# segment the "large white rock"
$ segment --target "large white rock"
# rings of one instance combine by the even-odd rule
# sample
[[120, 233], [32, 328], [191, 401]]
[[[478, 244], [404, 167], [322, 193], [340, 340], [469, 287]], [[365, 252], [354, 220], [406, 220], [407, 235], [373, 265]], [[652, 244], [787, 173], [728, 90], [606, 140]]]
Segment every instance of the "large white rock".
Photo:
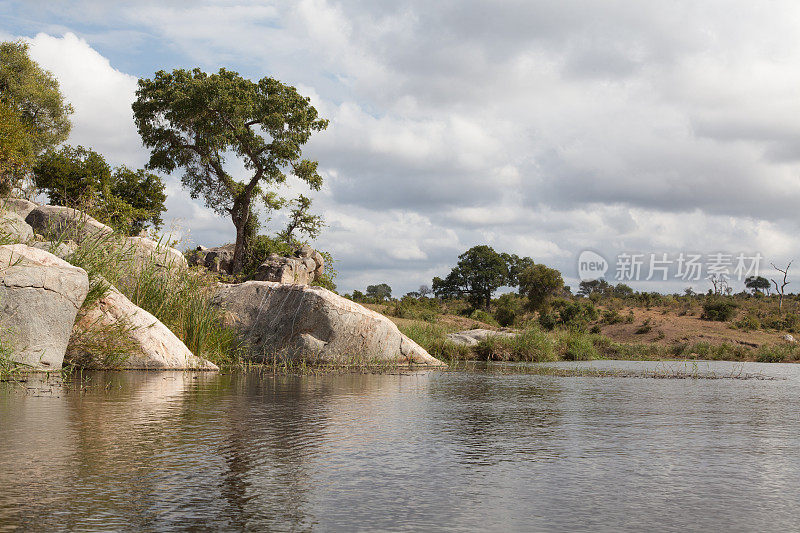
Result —
[[139, 268], [146, 266], [152, 265], [161, 270], [186, 270], [188, 266], [187, 260], [181, 252], [176, 249], [161, 243], [145, 237], [125, 237], [122, 244], [124, 251]]
[[475, 346], [479, 344], [479, 342], [489, 337], [504, 337], [509, 338], [517, 336], [517, 333], [509, 332], [497, 331], [482, 329], [473, 329], [449, 334], [446, 336], [448, 340], [458, 345]]
[[0, 246], [0, 335], [4, 347], [10, 346], [12, 360], [37, 370], [57, 370], [61, 368], [75, 318], [89, 290], [89, 280], [86, 272], [45, 251], [19, 244]]
[[20, 216], [24, 220], [33, 209], [40, 205], [25, 199], [17, 198], [12, 198], [3, 198], [0, 202], [0, 209], [7, 211], [13, 212]]
[[34, 208], [27, 216], [25, 220], [33, 229], [36, 233], [42, 235], [49, 240], [57, 241], [62, 240], [74, 240], [79, 242], [89, 238], [100, 238], [109, 236], [113, 233], [113, 229], [82, 212], [68, 207], [47, 205]]
[[10, 239], [14, 242], [24, 243], [30, 241], [34, 235], [33, 230], [30, 225], [25, 222], [24, 218], [15, 212], [11, 211], [0, 211], [0, 236], [6, 239]]
[[416, 343], [401, 333], [393, 322], [379, 314], [321, 287], [283, 284], [265, 281], [250, 281], [245, 283], [219, 286], [213, 301], [226, 311], [230, 324], [235, 327], [253, 359], [260, 362], [269, 362], [274, 357], [344, 363], [391, 362], [436, 365], [443, 365]]
[[[75, 331], [67, 356], [68, 361], [87, 367], [111, 367], [121, 369], [183, 369], [218, 370], [216, 365], [193, 354], [179, 338], [153, 315], [137, 306], [112, 285], [106, 294], [88, 310], [82, 312], [75, 326]], [[119, 350], [120, 346], [130, 353], [112, 360], [108, 360], [110, 351], [96, 340], [105, 338]]]

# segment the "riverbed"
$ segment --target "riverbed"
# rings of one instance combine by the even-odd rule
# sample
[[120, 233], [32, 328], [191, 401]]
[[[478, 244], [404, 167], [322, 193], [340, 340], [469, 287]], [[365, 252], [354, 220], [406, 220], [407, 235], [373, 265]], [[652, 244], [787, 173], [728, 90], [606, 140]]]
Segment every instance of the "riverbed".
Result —
[[[279, 375], [267, 372], [204, 373], [160, 372], [84, 373], [63, 379], [28, 376], [24, 382], [0, 383], [0, 531], [18, 526], [23, 530], [145, 531], [228, 530], [558, 531], [792, 530], [800, 521], [800, 365], [709, 362], [601, 362], [557, 364], [576, 375], [551, 375], [531, 372], [528, 365], [370, 374], [350, 373]], [[613, 373], [586, 375], [586, 368]]]

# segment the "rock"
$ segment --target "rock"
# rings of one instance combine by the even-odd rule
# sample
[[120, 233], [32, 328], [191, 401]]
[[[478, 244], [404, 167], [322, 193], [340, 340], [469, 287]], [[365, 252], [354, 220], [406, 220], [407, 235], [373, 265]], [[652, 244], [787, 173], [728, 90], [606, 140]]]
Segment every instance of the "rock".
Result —
[[48, 206], [35, 207], [27, 216], [25, 221], [30, 224], [36, 233], [43, 235], [46, 239], [55, 241], [64, 240], [74, 240], [79, 242], [88, 238], [98, 238], [112, 235], [113, 231], [110, 227], [103, 224], [88, 215], [71, 208], [60, 206]]
[[11, 211], [0, 211], [0, 237], [13, 240], [12, 241], [25, 243], [33, 239], [34, 235], [32, 227], [25, 222], [24, 218], [15, 212]]
[[119, 369], [185, 369], [218, 370], [216, 365], [193, 354], [178, 337], [153, 315], [137, 306], [111, 285], [105, 296], [99, 299], [89, 310], [82, 312], [78, 320], [67, 354], [67, 360], [85, 367], [111, 367]]
[[0, 331], [3, 336], [3, 344], [11, 346], [11, 359], [36, 370], [57, 370], [61, 368], [64, 356], [76, 316], [89, 290], [89, 280], [86, 272], [45, 251], [20, 244], [0, 246], [0, 264], [5, 265], [0, 272]]
[[30, 246], [50, 253], [62, 259], [66, 260], [68, 256], [75, 252], [77, 246], [73, 241], [61, 242], [41, 241], [30, 244]]
[[[256, 272], [255, 279], [261, 281], [268, 281], [287, 284], [309, 285], [315, 278], [314, 272], [315, 268], [313, 261], [309, 258], [304, 259], [296, 258], [277, 257], [270, 256], [270, 258], [261, 265]], [[306, 265], [304, 261], [311, 261], [311, 266]]]
[[211, 248], [202, 251], [198, 248], [197, 252], [202, 255], [199, 259], [199, 264], [201, 264], [211, 271], [217, 273], [232, 273], [235, 247], [235, 244], [231, 243], [219, 247]]
[[791, 343], [797, 342], [791, 334], [786, 334], [783, 336], [783, 340], [784, 340]]
[[24, 220], [32, 210], [40, 205], [25, 199], [17, 198], [8, 198], [3, 198], [0, 202], [0, 209], [15, 213], [21, 217]]
[[457, 345], [475, 346], [488, 337], [505, 337], [507, 338], [516, 337], [518, 333], [480, 329], [473, 329], [449, 334], [446, 336], [449, 341]]
[[125, 254], [130, 253], [131, 258], [139, 268], [146, 265], [154, 265], [160, 269], [167, 270], [177, 269], [184, 270], [188, 268], [188, 264], [187, 260], [181, 252], [173, 248], [145, 237], [125, 237], [123, 243]]
[[245, 283], [232, 285], [220, 285], [213, 299], [214, 303], [226, 311], [229, 322], [238, 332], [253, 359], [260, 362], [268, 362], [274, 357], [344, 363], [384, 362], [435, 365], [443, 364], [402, 333], [392, 321], [379, 314], [321, 287], [290, 285], [264, 281], [250, 281]]
[[306, 258], [311, 258], [314, 252], [314, 251], [309, 245], [303, 244], [295, 253], [295, 257]]
[[273, 253], [268, 258], [256, 271], [255, 280], [292, 284], [309, 285], [324, 274], [324, 260], [321, 254], [304, 244], [295, 252], [294, 257], [282, 257]]

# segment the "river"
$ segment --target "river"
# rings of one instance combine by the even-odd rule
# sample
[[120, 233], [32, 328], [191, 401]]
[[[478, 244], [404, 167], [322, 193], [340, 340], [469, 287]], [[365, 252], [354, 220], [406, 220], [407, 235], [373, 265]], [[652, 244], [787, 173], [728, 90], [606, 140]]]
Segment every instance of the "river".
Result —
[[92, 373], [44, 381], [32, 375], [23, 383], [0, 383], [0, 530], [161, 531], [208, 530], [290, 531], [477, 531], [793, 530], [800, 520], [800, 366], [775, 364], [600, 362], [557, 365], [558, 369], [623, 370], [625, 375], [541, 375], [525, 365], [375, 374], [276, 375], [262, 372], [216, 373], [148, 372]]

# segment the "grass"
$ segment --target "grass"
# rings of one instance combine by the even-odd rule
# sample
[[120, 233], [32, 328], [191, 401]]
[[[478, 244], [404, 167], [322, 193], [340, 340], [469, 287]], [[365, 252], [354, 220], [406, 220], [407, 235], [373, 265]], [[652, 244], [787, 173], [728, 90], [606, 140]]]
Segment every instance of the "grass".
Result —
[[413, 323], [399, 327], [400, 331], [422, 347], [427, 350], [430, 355], [442, 361], [450, 361], [469, 358], [471, 352], [469, 348], [465, 346], [456, 344], [450, 341], [446, 337], [448, 331], [442, 326], [437, 324], [424, 322], [426, 323]]
[[[81, 309], [88, 310], [101, 299], [113, 285], [136, 305], [152, 314], [184, 342], [191, 352], [220, 366], [241, 363], [241, 352], [235, 331], [225, 326], [222, 311], [210, 304], [215, 281], [212, 276], [198, 268], [186, 270], [178, 265], [164, 265], [159, 254], [143, 256], [135, 254], [135, 247], [116, 236], [100, 236], [83, 240], [67, 258], [68, 262], [86, 270], [90, 279], [90, 291]], [[78, 353], [78, 348], [83, 347], [85, 352], [99, 354], [109, 364], [123, 362], [125, 351], [132, 348], [124, 343], [125, 327], [115, 328], [100, 328], [91, 332], [74, 335], [70, 343], [75, 345], [72, 353]], [[87, 364], [85, 359], [79, 359], [76, 364]], [[108, 344], [108, 351], [102, 348]]]

